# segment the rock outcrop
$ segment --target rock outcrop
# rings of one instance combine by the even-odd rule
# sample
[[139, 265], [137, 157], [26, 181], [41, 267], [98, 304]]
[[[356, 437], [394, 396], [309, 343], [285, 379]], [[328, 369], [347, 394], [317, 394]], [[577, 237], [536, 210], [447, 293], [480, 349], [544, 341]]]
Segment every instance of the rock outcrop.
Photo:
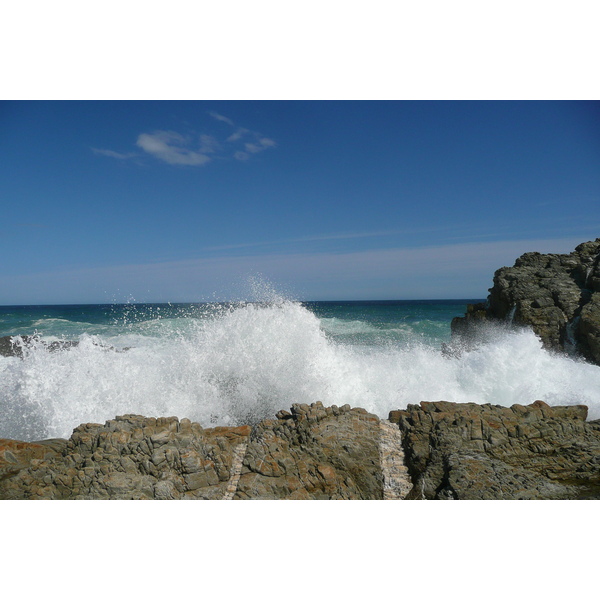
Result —
[[526, 253], [517, 259], [513, 267], [503, 267], [496, 271], [486, 304], [470, 305], [465, 316], [455, 318], [452, 323], [453, 338], [469, 342], [476, 338], [483, 323], [509, 322], [515, 325], [528, 326], [539, 336], [546, 348], [581, 355], [591, 362], [600, 365], [600, 237], [594, 241], [582, 243], [571, 254], [541, 254], [536, 252]]
[[551, 407], [542, 402], [508, 407], [430, 401], [391, 412], [389, 420], [382, 420], [360, 408], [325, 406], [318, 402], [311, 405], [297, 404], [254, 426], [204, 428], [186, 419], [125, 415], [101, 424], [83, 424], [75, 429], [70, 439], [27, 443], [0, 439], [0, 499], [443, 499], [561, 499], [600, 498], [600, 421], [586, 422], [587, 406]]
[[299, 499], [383, 499], [383, 473], [380, 465], [379, 444], [380, 430], [378, 417], [360, 408], [351, 409], [349, 405], [325, 408], [320, 402], [310, 406], [297, 404], [292, 406], [291, 412], [279, 411], [277, 420], [265, 420], [254, 428], [244, 462], [236, 497], [245, 499], [276, 498]]
[[[381, 420], [363, 409], [333, 406], [325, 408], [320, 402], [310, 406], [301, 404], [292, 405], [291, 412], [280, 411], [275, 419], [267, 419], [255, 426], [203, 428], [197, 423], [173, 417], [156, 419], [133, 415], [117, 417], [104, 424], [85, 424], [76, 428], [69, 440], [55, 441], [52, 454], [45, 453], [34, 444], [27, 445], [38, 450], [13, 460], [0, 484], [0, 499], [383, 499], [386, 480], [380, 457]], [[386, 453], [387, 463], [403, 465], [388, 473], [387, 497], [396, 497], [409, 491], [409, 483], [398, 493], [397, 475], [405, 471], [399, 443], [395, 449]], [[23, 444], [5, 440], [5, 446]]]
[[78, 426], [59, 454], [30, 461], [29, 466], [15, 475], [0, 482], [0, 498], [7, 499], [182, 499], [189, 498], [210, 499], [224, 497], [232, 474], [234, 449], [248, 440], [250, 427], [204, 429], [198, 424], [185, 419], [179, 421], [176, 417], [146, 418], [136, 415], [124, 415], [109, 421], [104, 425], [88, 423]]
[[586, 422], [587, 406], [550, 407], [540, 400], [528, 406], [514, 405], [510, 408], [470, 403], [426, 402], [390, 413], [390, 421], [398, 423], [402, 434], [406, 461], [414, 486], [407, 499], [557, 499], [600, 498], [600, 421]]
[[34, 343], [41, 343], [48, 351], [53, 352], [59, 350], [67, 350], [78, 345], [79, 341], [61, 341], [45, 342], [37, 335], [24, 335], [22, 336], [4, 336], [0, 337], [0, 356], [10, 357], [14, 356], [22, 358], [24, 353], [24, 349], [29, 347]]

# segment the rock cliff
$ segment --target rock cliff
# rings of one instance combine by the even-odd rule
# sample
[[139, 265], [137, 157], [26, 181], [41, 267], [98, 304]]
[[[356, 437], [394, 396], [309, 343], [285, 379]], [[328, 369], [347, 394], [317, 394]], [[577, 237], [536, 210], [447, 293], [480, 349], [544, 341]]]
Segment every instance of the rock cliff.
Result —
[[536, 252], [526, 253], [517, 259], [513, 267], [504, 267], [497, 270], [486, 304], [470, 305], [465, 316], [455, 318], [452, 323], [453, 338], [469, 342], [477, 336], [483, 322], [509, 322], [515, 325], [528, 326], [539, 336], [546, 348], [580, 355], [600, 366], [600, 237], [594, 241], [582, 243], [570, 254], [541, 254]]

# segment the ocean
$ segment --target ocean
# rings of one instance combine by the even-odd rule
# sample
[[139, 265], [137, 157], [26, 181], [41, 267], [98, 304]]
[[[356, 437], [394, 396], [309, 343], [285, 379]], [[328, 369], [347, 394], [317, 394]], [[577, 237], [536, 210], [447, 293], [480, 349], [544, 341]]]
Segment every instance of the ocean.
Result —
[[[464, 314], [467, 304], [478, 299], [399, 301], [300, 302], [270, 293], [260, 301], [227, 303], [85, 305], [0, 307], [0, 336], [14, 336], [17, 344], [22, 344], [22, 335], [35, 335], [37, 339], [23, 347], [23, 356], [0, 356], [0, 437], [29, 441], [69, 436], [77, 425], [87, 422], [102, 423], [121, 414], [186, 417], [206, 427], [254, 423], [296, 403], [351, 404], [387, 418], [389, 411], [422, 401], [478, 402], [508, 406], [542, 400], [552, 405], [585, 404], [590, 408], [589, 419], [600, 418], [600, 369], [575, 358], [547, 352], [532, 331], [505, 326], [492, 328], [476, 347], [449, 353], [443, 347], [450, 342], [450, 319]], [[58, 349], [51, 342], [78, 342]]]

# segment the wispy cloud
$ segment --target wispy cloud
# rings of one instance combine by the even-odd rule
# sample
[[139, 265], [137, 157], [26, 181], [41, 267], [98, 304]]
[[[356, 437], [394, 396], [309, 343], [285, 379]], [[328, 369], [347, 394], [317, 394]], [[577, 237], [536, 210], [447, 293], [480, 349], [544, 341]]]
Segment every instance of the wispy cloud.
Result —
[[10, 304], [29, 303], [98, 302], [113, 296], [120, 290], [139, 301], [196, 301], [218, 295], [224, 300], [234, 298], [241, 293], [241, 284], [250, 273], [262, 273], [277, 286], [281, 285], [296, 291], [299, 298], [316, 300], [337, 299], [484, 298], [492, 282], [494, 271], [501, 266], [510, 266], [522, 253], [534, 250], [542, 252], [570, 252], [582, 239], [572, 238], [504, 241], [331, 253], [326, 252], [203, 258], [147, 264], [129, 264], [65, 271], [0, 277], [0, 303]]
[[368, 238], [397, 235], [403, 232], [399, 230], [392, 231], [379, 231], [357, 232], [351, 232], [298, 237], [275, 240], [263, 240], [256, 242], [252, 242], [228, 245], [212, 246], [203, 249], [209, 251], [226, 250], [247, 248], [265, 246], [270, 246], [321, 241], [345, 240], [361, 238]]
[[226, 141], [229, 142], [235, 142], [241, 139], [246, 135], [252, 132], [244, 128], [239, 128], [232, 134], [228, 137]]
[[144, 151], [156, 158], [172, 165], [190, 165], [195, 166], [207, 164], [212, 158], [208, 155], [214, 152], [218, 144], [211, 136], [201, 135], [197, 147], [192, 145], [192, 140], [174, 131], [159, 131], [150, 134], [144, 133], [139, 135], [136, 144]]
[[[171, 130], [156, 130], [152, 132], [145, 132], [138, 135], [135, 145], [146, 154], [160, 161], [171, 165], [200, 166], [208, 164], [215, 158], [247, 161], [253, 156], [276, 146], [276, 141], [258, 132], [236, 125], [232, 119], [211, 110], [208, 114], [212, 118], [235, 131], [218, 137], [204, 133], [197, 133], [185, 135], [179, 132]], [[126, 160], [140, 157], [140, 153], [122, 153], [107, 149], [90, 148], [94, 153], [120, 160]]]
[[230, 126], [234, 126], [234, 124], [232, 120], [225, 116], [213, 111], [210, 111], [209, 114], [212, 117], [216, 120], [224, 122], [230, 125]]
[[276, 147], [276, 142], [272, 139], [264, 136], [257, 131], [253, 131], [243, 127], [239, 127], [230, 119], [213, 111], [208, 114], [215, 119], [226, 123], [236, 130], [226, 138], [226, 143], [233, 144], [242, 143], [241, 148], [238, 144], [233, 150], [233, 157], [238, 160], [245, 161], [249, 159], [252, 155], [260, 153], [267, 149]]
[[139, 155], [135, 153], [120, 153], [110, 150], [105, 149], [91, 148], [91, 149], [95, 154], [100, 155], [106, 156], [117, 159], [122, 160], [126, 160], [137, 157]]

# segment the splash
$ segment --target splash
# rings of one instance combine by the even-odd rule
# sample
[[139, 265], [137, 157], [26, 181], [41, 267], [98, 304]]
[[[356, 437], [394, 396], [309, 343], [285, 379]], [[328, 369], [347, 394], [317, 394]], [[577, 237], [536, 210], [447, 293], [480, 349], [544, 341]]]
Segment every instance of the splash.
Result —
[[77, 345], [63, 351], [51, 351], [39, 340], [23, 348], [24, 358], [0, 358], [0, 409], [2, 413], [0, 436], [28, 440], [68, 436], [80, 422], [102, 422], [120, 414], [187, 417], [207, 427], [257, 422], [296, 402], [360, 406], [384, 418], [392, 410], [425, 400], [440, 400], [508, 405], [543, 400], [551, 404], [588, 404], [591, 418], [600, 418], [600, 368], [543, 350], [540, 340], [530, 330], [499, 330], [477, 347], [458, 356], [447, 356], [404, 327], [396, 328], [405, 337], [392, 343], [384, 331], [378, 343], [357, 343], [357, 337], [348, 342], [339, 330], [346, 326], [358, 335], [378, 336], [376, 328], [354, 321], [343, 324], [320, 318], [301, 304], [283, 297], [262, 282], [254, 290], [259, 301], [216, 305], [163, 316], [116, 325], [99, 334], [80, 333]]

